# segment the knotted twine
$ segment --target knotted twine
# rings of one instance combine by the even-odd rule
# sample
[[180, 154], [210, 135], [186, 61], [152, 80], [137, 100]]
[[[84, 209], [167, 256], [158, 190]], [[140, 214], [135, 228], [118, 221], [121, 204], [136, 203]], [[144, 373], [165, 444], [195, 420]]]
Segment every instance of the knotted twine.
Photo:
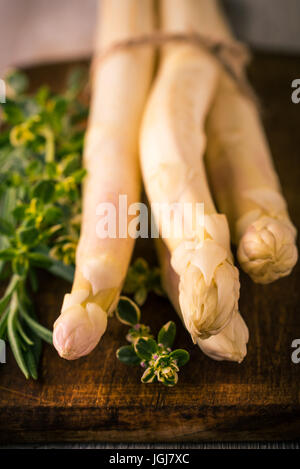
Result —
[[96, 53], [93, 59], [91, 69], [91, 76], [93, 76], [95, 68], [99, 63], [103, 63], [107, 58], [118, 52], [133, 50], [141, 47], [148, 46], [159, 47], [170, 44], [186, 44], [195, 46], [195, 47], [204, 49], [214, 57], [221, 66], [232, 78], [238, 86], [241, 92], [257, 106], [259, 106], [257, 97], [246, 76], [245, 69], [250, 62], [251, 56], [246, 45], [238, 41], [234, 40], [229, 41], [219, 40], [196, 32], [182, 33], [173, 33], [156, 32], [149, 34], [145, 34], [129, 38], [114, 42], [112, 44]]

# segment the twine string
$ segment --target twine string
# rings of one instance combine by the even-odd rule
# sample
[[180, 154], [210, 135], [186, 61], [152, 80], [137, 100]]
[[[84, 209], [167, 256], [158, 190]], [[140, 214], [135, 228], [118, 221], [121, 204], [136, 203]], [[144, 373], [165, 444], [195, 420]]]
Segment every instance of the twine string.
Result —
[[99, 63], [103, 63], [107, 58], [118, 52], [132, 50], [146, 46], [159, 47], [170, 44], [188, 44], [204, 49], [212, 55], [232, 78], [236, 83], [243, 94], [258, 106], [258, 100], [256, 95], [246, 76], [245, 69], [251, 58], [248, 48], [242, 43], [238, 41], [223, 41], [204, 35], [195, 32], [183, 33], [174, 33], [154, 32], [156, 33], [146, 34], [117, 41], [95, 54], [92, 62], [91, 75], [93, 76], [96, 67]]

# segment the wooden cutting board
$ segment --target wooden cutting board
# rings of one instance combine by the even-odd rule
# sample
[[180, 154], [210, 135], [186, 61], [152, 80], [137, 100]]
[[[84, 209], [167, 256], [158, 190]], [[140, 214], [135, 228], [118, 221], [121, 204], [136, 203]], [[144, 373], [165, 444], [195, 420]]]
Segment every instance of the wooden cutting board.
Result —
[[[293, 440], [300, 437], [300, 413], [299, 392], [300, 364], [292, 364], [291, 357], [293, 339], [300, 338], [300, 313], [299, 309], [300, 269], [298, 265], [291, 276], [268, 286], [254, 285], [246, 275], [241, 274], [241, 292], [240, 309], [251, 329], [248, 356], [242, 364], [215, 362], [203, 355], [198, 348], [194, 347], [167, 300], [151, 296], [143, 309], [143, 320], [151, 325], [155, 331], [168, 320], [175, 320], [178, 327], [177, 346], [188, 348], [192, 359], [180, 372], [180, 382], [175, 388], [166, 388], [158, 384], [144, 385], [138, 382], [142, 371], [138, 368], [128, 368], [115, 359], [115, 350], [124, 343], [126, 327], [112, 319], [100, 346], [88, 357], [72, 362], [63, 361], [49, 345], [44, 347], [39, 381], [25, 381], [9, 352], [7, 364], [0, 365], [0, 443], [26, 442], [83, 441], [149, 442], [217, 440]], [[250, 68], [250, 76], [263, 103], [263, 116], [277, 168], [279, 172], [292, 217], [296, 224], [300, 222], [299, 183], [300, 179], [300, 106], [291, 102], [291, 81], [300, 77], [300, 59], [258, 55]], [[48, 326], [52, 325], [59, 311], [63, 296], [69, 285], [48, 275], [43, 281], [43, 287], [36, 299], [40, 320]], [[46, 82], [61, 86], [69, 65], [44, 67], [30, 71], [34, 86]], [[145, 241], [137, 244], [136, 255], [144, 255], [152, 262], [155, 255], [151, 242]]]

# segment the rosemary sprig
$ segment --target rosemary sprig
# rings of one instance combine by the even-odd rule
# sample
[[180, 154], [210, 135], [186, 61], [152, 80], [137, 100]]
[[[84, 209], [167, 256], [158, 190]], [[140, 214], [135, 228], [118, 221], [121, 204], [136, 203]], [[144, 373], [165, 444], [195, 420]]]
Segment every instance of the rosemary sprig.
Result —
[[126, 297], [122, 296], [119, 301], [116, 311], [116, 315], [120, 322], [131, 327], [126, 337], [127, 341], [131, 344], [119, 348], [116, 353], [118, 359], [125, 364], [130, 365], [140, 365], [145, 370], [141, 378], [142, 383], [162, 382], [165, 386], [172, 387], [177, 383], [179, 369], [187, 363], [189, 359], [189, 353], [185, 350], [181, 349], [171, 350], [176, 334], [176, 326], [174, 322], [170, 321], [161, 328], [159, 332], [156, 341], [151, 333], [149, 327], [140, 323], [141, 315], [140, 309], [133, 301]]
[[42, 87], [33, 95], [26, 93], [27, 77], [19, 72], [11, 73], [6, 80], [10, 96], [1, 107], [3, 124], [0, 140], [0, 274], [2, 281], [8, 281], [8, 285], [0, 301], [0, 339], [7, 339], [17, 362], [25, 377], [36, 379], [42, 340], [52, 344], [52, 333], [38, 322], [30, 296], [30, 291], [38, 291], [38, 270], [43, 269], [70, 282], [73, 280], [75, 251], [79, 235], [81, 206], [80, 188], [85, 172], [81, 167], [81, 158], [87, 110], [78, 99], [82, 79], [77, 70], [69, 80], [66, 93], [54, 94], [46, 87]]

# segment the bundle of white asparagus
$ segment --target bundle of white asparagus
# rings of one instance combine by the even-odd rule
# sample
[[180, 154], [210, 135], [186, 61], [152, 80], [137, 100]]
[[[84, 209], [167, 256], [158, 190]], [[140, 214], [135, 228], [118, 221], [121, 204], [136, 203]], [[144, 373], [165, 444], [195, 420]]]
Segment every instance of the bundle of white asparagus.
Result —
[[[296, 231], [289, 217], [255, 105], [240, 90], [238, 84], [209, 52], [202, 48], [187, 44], [168, 44], [162, 52], [156, 78], [146, 102], [152, 74], [153, 54], [147, 47], [117, 51], [107, 57], [103, 63], [95, 63], [91, 110], [86, 141], [84, 159], [88, 174], [84, 187], [82, 231], [77, 253], [75, 278], [71, 294], [65, 296], [61, 314], [54, 325], [54, 344], [62, 358], [73, 359], [88, 354], [97, 344], [106, 328], [107, 317], [115, 308], [129, 264], [134, 242], [132, 236], [100, 239], [96, 232], [98, 203], [113, 202], [118, 220], [118, 196], [126, 194], [129, 204], [139, 201], [140, 185], [137, 142], [140, 137], [140, 161], [145, 189], [163, 240], [158, 242], [158, 253], [161, 264], [163, 285], [192, 339], [210, 358], [241, 362], [247, 353], [248, 329], [238, 310], [239, 277], [230, 248], [230, 228], [233, 239], [238, 245], [238, 256], [241, 266], [256, 282], [267, 283], [289, 274], [298, 259], [295, 244]], [[216, 0], [159, 0], [160, 28], [165, 33], [193, 31], [228, 43], [234, 39]], [[102, 0], [100, 27], [96, 52], [118, 41], [153, 31], [153, 0]], [[207, 167], [215, 198], [222, 213], [217, 213], [209, 188], [203, 158], [207, 152]], [[205, 207], [201, 224], [196, 215], [199, 202]], [[166, 237], [164, 222], [171, 209], [172, 213]], [[184, 210], [186, 204], [192, 210]]]

